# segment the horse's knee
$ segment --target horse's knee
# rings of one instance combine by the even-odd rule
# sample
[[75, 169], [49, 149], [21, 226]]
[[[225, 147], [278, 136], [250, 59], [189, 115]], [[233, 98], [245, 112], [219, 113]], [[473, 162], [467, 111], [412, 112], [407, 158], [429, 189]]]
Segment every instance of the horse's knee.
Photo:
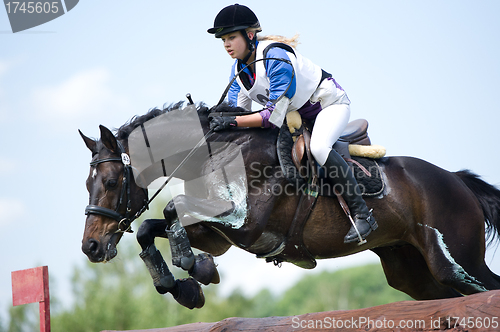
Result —
[[149, 220], [144, 220], [140, 227], [139, 228], [136, 236], [137, 240], [143, 249], [147, 248], [148, 246], [154, 242], [154, 236], [152, 236], [150, 220], [148, 219]]
[[143, 250], [149, 246], [154, 243], [154, 238], [156, 237], [165, 235], [166, 231], [166, 222], [161, 219], [145, 219], [139, 228], [136, 237], [138, 242]]

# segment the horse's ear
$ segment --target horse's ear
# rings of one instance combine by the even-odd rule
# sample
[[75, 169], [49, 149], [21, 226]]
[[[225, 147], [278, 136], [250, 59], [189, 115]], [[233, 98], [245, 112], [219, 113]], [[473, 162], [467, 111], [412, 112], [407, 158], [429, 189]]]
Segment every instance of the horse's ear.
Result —
[[118, 149], [118, 145], [116, 137], [113, 134], [109, 129], [104, 126], [100, 125], [99, 128], [100, 128], [101, 136], [101, 141], [107, 149], [111, 151], [112, 152], [119, 152]]
[[79, 130], [78, 131], [81, 136], [89, 150], [94, 154], [97, 153], [97, 149], [96, 148], [97, 142], [94, 140], [86, 136]]

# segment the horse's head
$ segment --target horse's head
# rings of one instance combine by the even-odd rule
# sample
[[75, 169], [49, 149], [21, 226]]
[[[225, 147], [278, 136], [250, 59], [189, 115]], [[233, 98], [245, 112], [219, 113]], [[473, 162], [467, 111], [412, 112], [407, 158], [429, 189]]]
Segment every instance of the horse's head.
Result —
[[109, 129], [100, 125], [101, 138], [96, 141], [80, 133], [86, 145], [92, 153], [90, 172], [86, 182], [87, 189], [90, 195], [89, 204], [86, 209], [86, 222], [82, 244], [82, 250], [88, 257], [91, 262], [107, 262], [116, 256], [117, 252], [116, 246], [123, 234], [129, 227], [134, 218], [134, 214], [142, 209], [141, 202], [147, 201], [147, 193], [137, 186], [133, 178], [129, 159], [125, 149]]

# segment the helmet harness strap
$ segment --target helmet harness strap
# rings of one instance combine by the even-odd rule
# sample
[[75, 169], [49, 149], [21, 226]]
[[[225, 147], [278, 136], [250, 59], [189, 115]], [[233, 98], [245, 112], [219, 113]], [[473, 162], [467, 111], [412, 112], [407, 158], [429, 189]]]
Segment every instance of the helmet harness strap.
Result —
[[246, 55], [244, 59], [242, 59], [242, 63], [247, 63], [255, 49], [255, 41], [256, 37], [255, 33], [254, 36], [252, 40], [248, 37], [248, 34], [245, 29], [241, 30], [240, 31], [247, 43], [249, 51], [247, 55]]

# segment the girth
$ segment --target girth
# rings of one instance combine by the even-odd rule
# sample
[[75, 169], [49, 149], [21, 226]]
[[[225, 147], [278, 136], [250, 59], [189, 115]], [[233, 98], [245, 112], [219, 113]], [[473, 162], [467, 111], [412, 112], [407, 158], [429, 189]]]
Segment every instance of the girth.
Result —
[[[316, 203], [318, 195], [318, 187], [317, 183], [318, 177], [314, 170], [313, 174], [305, 189], [301, 190], [301, 196], [285, 240], [276, 250], [266, 255], [258, 255], [259, 258], [266, 258], [266, 262], [274, 262], [275, 265], [279, 265], [284, 261], [289, 262], [306, 269], [313, 269], [317, 264], [315, 259], [306, 248], [303, 242], [303, 229]], [[313, 158], [310, 152], [309, 142], [310, 142], [309, 132], [306, 131], [302, 134], [306, 136], [305, 142], [306, 146], [305, 150], [308, 155], [307, 160], [312, 163]]]

